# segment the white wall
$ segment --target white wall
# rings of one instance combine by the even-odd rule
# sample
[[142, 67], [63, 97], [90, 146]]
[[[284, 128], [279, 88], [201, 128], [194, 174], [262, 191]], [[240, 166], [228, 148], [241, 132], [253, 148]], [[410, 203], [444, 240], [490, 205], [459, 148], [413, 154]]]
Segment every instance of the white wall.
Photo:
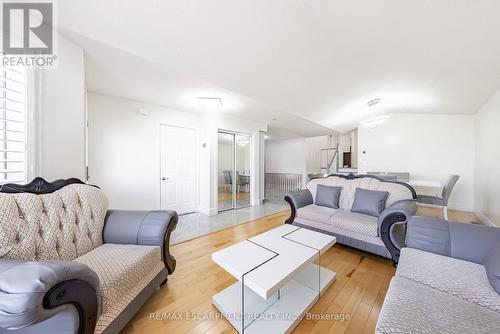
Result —
[[474, 200], [474, 158], [475, 154], [474, 135], [474, 115], [393, 114], [388, 120], [374, 129], [360, 127], [358, 133], [358, 166], [360, 173], [380, 171], [397, 172], [410, 172], [410, 179], [421, 180], [439, 180], [443, 185], [450, 174], [459, 174], [460, 178], [450, 198], [450, 207], [463, 210], [472, 211]]
[[[88, 141], [89, 149], [89, 183], [98, 185], [106, 194], [110, 202], [110, 208], [117, 209], [160, 209], [160, 124], [164, 124], [196, 129], [198, 132], [199, 124], [199, 116], [191, 113], [181, 112], [121, 98], [113, 97], [89, 92], [88, 99], [89, 137]], [[151, 114], [147, 116], [136, 114], [139, 108], [147, 110]]]
[[38, 96], [36, 116], [37, 125], [36, 130], [36, 168], [34, 173], [43, 177], [50, 181], [61, 178], [77, 177], [83, 180], [85, 176], [85, 85], [84, 50], [59, 34], [58, 41], [58, 63], [56, 68], [43, 69], [39, 71], [37, 81], [40, 91]]
[[476, 146], [475, 169], [475, 212], [484, 222], [500, 226], [500, 136], [499, 128], [500, 122], [500, 88], [477, 113], [475, 122]]
[[[316, 137], [305, 138], [306, 148], [305, 165], [306, 173], [321, 173], [321, 167], [326, 166], [328, 162], [326, 161], [328, 156], [322, 153], [321, 149], [328, 148], [333, 143], [329, 143], [328, 136], [320, 136]], [[320, 165], [324, 164], [324, 166]]]
[[[89, 182], [99, 185], [108, 196], [111, 208], [124, 209], [160, 209], [160, 159], [159, 138], [160, 124], [164, 124], [196, 129], [198, 137], [198, 187], [199, 191], [198, 208], [200, 212], [210, 215], [217, 213], [218, 164], [218, 130], [221, 129], [250, 134], [252, 138], [250, 169], [252, 177], [251, 192], [252, 190], [251, 205], [260, 204], [259, 169], [259, 131], [268, 129], [264, 125], [219, 115], [201, 115], [173, 110], [126, 99], [94, 93], [88, 93], [89, 133]], [[137, 111], [141, 108], [151, 113], [147, 116], [138, 115]]]
[[304, 174], [306, 173], [306, 142], [305, 138], [296, 138], [294, 139], [271, 141], [266, 141], [265, 154], [265, 173], [281, 173]]

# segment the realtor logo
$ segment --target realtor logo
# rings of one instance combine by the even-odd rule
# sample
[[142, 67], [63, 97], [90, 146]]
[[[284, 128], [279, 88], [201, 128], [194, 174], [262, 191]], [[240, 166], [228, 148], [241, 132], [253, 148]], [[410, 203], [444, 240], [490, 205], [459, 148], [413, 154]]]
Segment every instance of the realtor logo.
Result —
[[57, 67], [57, 35], [54, 31], [56, 16], [54, 12], [55, 6], [51, 0], [32, 0], [29, 2], [23, 2], [6, 0], [4, 1], [0, 0], [1, 4], [2, 32], [1, 64], [4, 66], [17, 66], [36, 67], [53, 68]]
[[32, 54], [45, 55], [53, 53], [53, 4], [50, 2], [31, 3], [9, 2], [2, 3], [2, 15], [3, 21], [2, 25], [3, 33], [3, 52], [7, 54], [14, 54], [18, 55], [25, 54]]

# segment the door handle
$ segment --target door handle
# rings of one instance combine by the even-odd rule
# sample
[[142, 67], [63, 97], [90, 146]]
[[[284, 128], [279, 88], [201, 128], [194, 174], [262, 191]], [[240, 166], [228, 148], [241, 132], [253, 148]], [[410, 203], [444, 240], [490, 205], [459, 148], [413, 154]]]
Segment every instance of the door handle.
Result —
[[162, 177], [161, 180], [164, 181], [169, 179], [170, 178], [164, 177]]

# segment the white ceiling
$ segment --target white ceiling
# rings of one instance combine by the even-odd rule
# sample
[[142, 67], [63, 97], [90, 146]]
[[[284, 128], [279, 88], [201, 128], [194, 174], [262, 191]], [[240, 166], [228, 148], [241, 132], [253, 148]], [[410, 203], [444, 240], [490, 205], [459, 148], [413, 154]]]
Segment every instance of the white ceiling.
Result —
[[88, 56], [88, 85], [91, 90], [135, 99], [189, 111], [199, 111], [196, 96], [217, 96], [222, 98], [224, 112], [264, 123], [297, 135], [310, 136], [324, 134], [332, 130], [345, 131], [356, 126], [361, 119], [368, 117], [366, 102], [374, 98], [383, 99], [376, 109], [381, 112], [458, 113], [474, 113], [500, 85], [500, 1], [496, 0], [362, 0], [278, 0], [270, 1], [214, 0], [208, 1], [186, 0], [106, 0], [66, 0], [58, 2], [60, 30], [86, 49]]

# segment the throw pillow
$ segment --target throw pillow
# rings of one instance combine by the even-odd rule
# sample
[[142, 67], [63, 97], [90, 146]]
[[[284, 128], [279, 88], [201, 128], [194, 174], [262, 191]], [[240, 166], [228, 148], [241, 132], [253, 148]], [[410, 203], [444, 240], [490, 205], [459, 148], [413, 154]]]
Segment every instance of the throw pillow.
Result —
[[360, 213], [369, 215], [379, 217], [385, 206], [385, 203], [389, 194], [387, 191], [380, 191], [368, 190], [360, 188], [356, 188], [354, 202], [351, 209], [352, 212]]
[[338, 206], [340, 196], [342, 189], [342, 187], [319, 185], [317, 187], [315, 201], [315, 205], [333, 208], [334, 209], [339, 209], [339, 204]]

